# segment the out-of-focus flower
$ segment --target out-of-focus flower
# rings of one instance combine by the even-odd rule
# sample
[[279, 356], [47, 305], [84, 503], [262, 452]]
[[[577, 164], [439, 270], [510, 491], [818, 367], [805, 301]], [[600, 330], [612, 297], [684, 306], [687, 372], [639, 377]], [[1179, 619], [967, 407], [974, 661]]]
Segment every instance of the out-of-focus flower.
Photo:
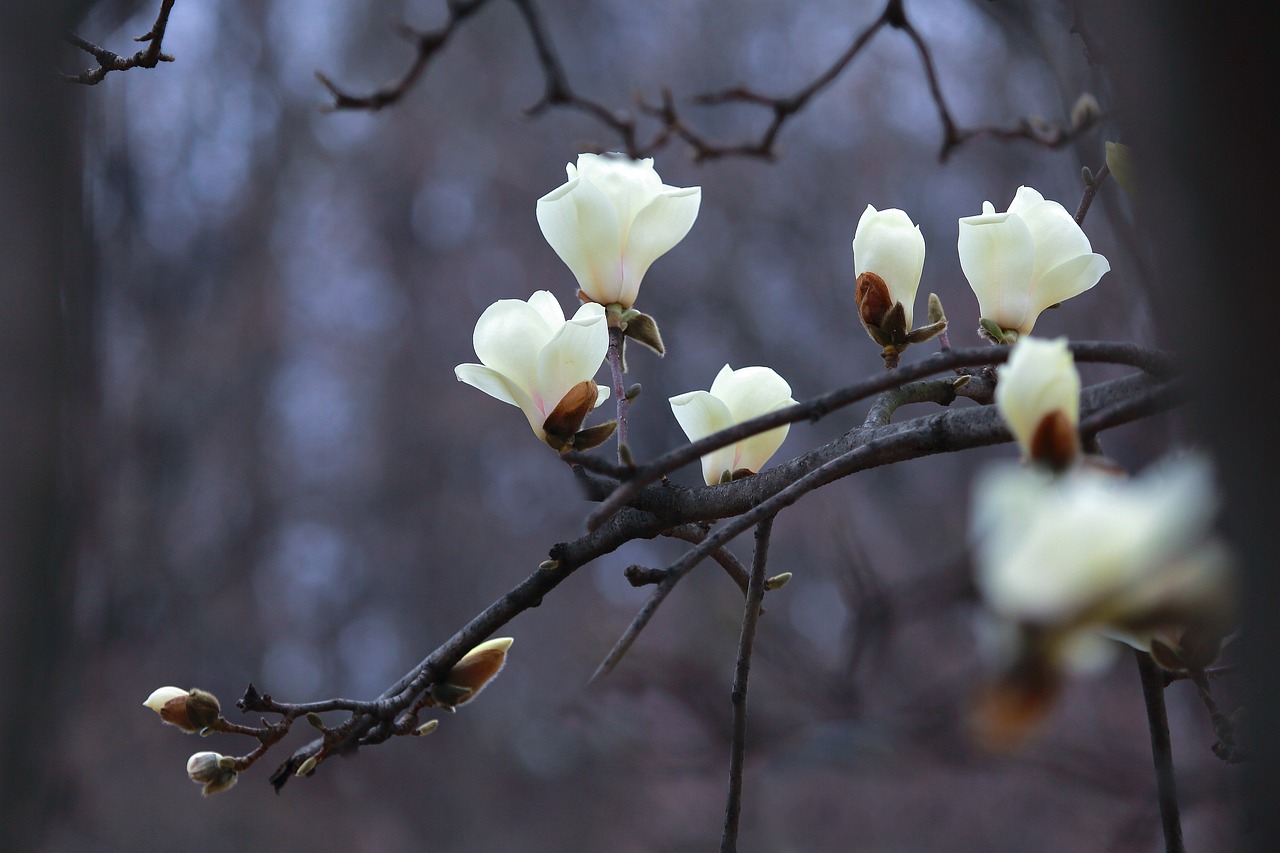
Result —
[[194, 782], [203, 786], [202, 793], [207, 796], [227, 790], [235, 785], [238, 779], [238, 774], [235, 768], [235, 759], [224, 756], [218, 753], [205, 751], [193, 754], [188, 760], [186, 767], [189, 778]]
[[156, 689], [144, 702], [144, 706], [156, 712], [164, 722], [191, 733], [199, 732], [214, 723], [220, 717], [220, 705], [215, 695], [194, 687], [190, 692], [170, 685]]
[[983, 214], [959, 219], [958, 251], [962, 269], [979, 302], [981, 318], [988, 324], [995, 326], [1002, 341], [1030, 333], [1041, 311], [1092, 288], [1111, 267], [1104, 256], [1092, 252], [1090, 242], [1072, 216], [1057, 202], [1046, 200], [1038, 191], [1023, 185], [1005, 213], [996, 213], [993, 204], [984, 201]]
[[1131, 149], [1122, 143], [1107, 141], [1105, 145], [1105, 152], [1106, 163], [1110, 172], [1126, 193], [1132, 196], [1136, 194], [1137, 187], [1133, 171]]
[[855, 299], [860, 319], [872, 339], [883, 347], [887, 367], [895, 367], [899, 353], [909, 344], [927, 340], [945, 329], [945, 320], [912, 332], [913, 304], [920, 281], [925, 255], [925, 243], [920, 230], [901, 209], [878, 211], [869, 204], [859, 220], [853, 241], [854, 266], [856, 278]]
[[625, 309], [634, 304], [642, 279], [651, 264], [683, 239], [699, 214], [701, 187], [682, 188], [664, 185], [653, 167], [653, 159], [632, 160], [620, 154], [585, 154], [580, 155], [576, 164], [567, 164], [568, 182], [537, 201], [537, 219], [547, 241], [573, 273], [585, 298], [602, 305], [619, 304]]
[[558, 450], [570, 444], [586, 416], [609, 396], [609, 388], [597, 386], [593, 379], [608, 350], [608, 330], [603, 306], [592, 303], [582, 305], [571, 320], [566, 321], [559, 303], [549, 291], [537, 291], [527, 302], [513, 299], [500, 300], [486, 309], [478, 320], [473, 337], [474, 348], [482, 364], [459, 364], [455, 369], [456, 378], [522, 410], [536, 436]]
[[1065, 337], [1049, 340], [1027, 337], [1018, 340], [1013, 347], [1007, 364], [998, 369], [998, 380], [994, 394], [997, 407], [1021, 448], [1025, 458], [1057, 470], [1064, 470], [1079, 454], [1078, 422], [1081, 381]]
[[1223, 546], [1209, 535], [1216, 502], [1208, 463], [1193, 456], [1161, 464], [1133, 480], [1080, 467], [1059, 478], [1029, 467], [1001, 467], [981, 477], [974, 491], [972, 523], [977, 585], [1002, 637], [1002, 677], [982, 706], [988, 726], [996, 720], [995, 740], [1016, 741], [1046, 712], [1064, 673], [1095, 670], [1113, 657], [1116, 638], [1147, 651], [1166, 668], [1203, 668], [1214, 660], [1235, 622], [1230, 563]]
[[513, 637], [493, 638], [468, 651], [442, 680], [433, 686], [432, 694], [438, 705], [452, 711], [456, 706], [474, 699], [481, 691], [504, 667], [508, 650], [513, 643]]
[[[770, 367], [754, 366], [733, 370], [727, 363], [716, 377], [709, 391], [693, 391], [671, 397], [669, 401], [676, 419], [692, 442], [734, 425], [795, 403], [789, 384]], [[758, 472], [784, 441], [790, 425], [783, 425], [707, 454], [701, 458], [705, 483], [712, 485], [744, 475]]]

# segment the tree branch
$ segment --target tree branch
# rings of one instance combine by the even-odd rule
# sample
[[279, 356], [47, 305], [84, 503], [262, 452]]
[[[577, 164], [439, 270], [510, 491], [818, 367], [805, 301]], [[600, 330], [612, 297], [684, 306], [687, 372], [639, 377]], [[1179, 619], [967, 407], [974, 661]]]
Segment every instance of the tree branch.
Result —
[[175, 58], [162, 52], [162, 44], [174, 0], [162, 0], [157, 17], [151, 29], [145, 34], [134, 39], [138, 42], [148, 42], [147, 47], [128, 57], [122, 57], [85, 39], [74, 33], [67, 34], [66, 41], [94, 57], [98, 63], [97, 67], [84, 70], [77, 74], [61, 74], [61, 78], [67, 82], [91, 86], [100, 83], [110, 71], [121, 71], [136, 67], [153, 68], [160, 62], [173, 62]]

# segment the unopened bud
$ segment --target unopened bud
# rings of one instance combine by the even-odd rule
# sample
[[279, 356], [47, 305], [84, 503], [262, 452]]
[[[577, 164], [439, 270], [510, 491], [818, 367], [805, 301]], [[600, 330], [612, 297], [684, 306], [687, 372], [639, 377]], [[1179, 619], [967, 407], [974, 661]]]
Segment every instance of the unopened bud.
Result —
[[424, 736], [429, 734], [436, 730], [439, 725], [439, 720], [433, 719], [425, 722], [415, 728], [413, 734], [416, 736]]
[[560, 567], [559, 560], [552, 559], [548, 559], [539, 564], [539, 569], [544, 570], [554, 570]]
[[472, 699], [498, 674], [505, 664], [506, 654], [513, 642], [512, 637], [490, 639], [468, 652], [440, 682], [433, 686], [432, 693], [438, 704], [451, 709]]
[[793, 573], [789, 572], [784, 572], [765, 580], [765, 588], [769, 590], [776, 590], [782, 588], [791, 580]]
[[308, 712], [305, 717], [306, 721], [312, 726], [317, 729], [323, 731], [325, 727], [322, 719], [320, 715], [314, 712]]
[[235, 767], [235, 760], [214, 752], [198, 752], [189, 757], [186, 767], [188, 776], [194, 782], [203, 786], [202, 793], [206, 796], [226, 790], [235, 785], [238, 777]]
[[300, 777], [306, 777], [312, 774], [318, 765], [319, 761], [315, 755], [309, 757], [299, 766], [295, 772], [295, 776]]
[[1078, 98], [1072, 109], [1070, 119], [1073, 130], [1081, 130], [1094, 124], [1102, 117], [1102, 110], [1096, 98], [1092, 94], [1085, 92]]
[[220, 705], [216, 697], [212, 694], [194, 687], [189, 691], [166, 685], [154, 691], [144, 703], [144, 706], [156, 712], [164, 722], [188, 732], [198, 732], [212, 725], [220, 716]]

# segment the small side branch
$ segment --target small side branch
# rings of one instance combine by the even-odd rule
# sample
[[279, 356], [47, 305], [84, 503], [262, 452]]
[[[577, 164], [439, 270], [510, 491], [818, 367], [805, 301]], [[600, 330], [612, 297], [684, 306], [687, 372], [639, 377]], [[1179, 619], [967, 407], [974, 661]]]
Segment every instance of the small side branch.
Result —
[[721, 853], [736, 853], [741, 805], [742, 782], [746, 744], [747, 694], [751, 660], [757, 625], [765, 592], [764, 577], [773, 518], [763, 519], [756, 527], [755, 550], [745, 606], [731, 700], [733, 708], [732, 737], [729, 777], [729, 786], [721, 845]]
[[1173, 767], [1171, 741], [1164, 696], [1164, 679], [1159, 667], [1145, 651], [1135, 651], [1146, 709], [1154, 764], [1156, 773], [1159, 804], [1166, 853], [1185, 853]]
[[162, 44], [174, 0], [163, 0], [153, 27], [144, 35], [137, 37], [135, 41], [148, 43], [145, 48], [128, 57], [124, 57], [93, 43], [74, 33], [68, 34], [65, 39], [71, 44], [94, 57], [98, 63], [97, 67], [87, 69], [77, 74], [61, 74], [61, 78], [67, 82], [91, 86], [100, 83], [111, 71], [122, 71], [137, 67], [154, 68], [161, 62], [173, 62], [175, 58], [162, 52]]

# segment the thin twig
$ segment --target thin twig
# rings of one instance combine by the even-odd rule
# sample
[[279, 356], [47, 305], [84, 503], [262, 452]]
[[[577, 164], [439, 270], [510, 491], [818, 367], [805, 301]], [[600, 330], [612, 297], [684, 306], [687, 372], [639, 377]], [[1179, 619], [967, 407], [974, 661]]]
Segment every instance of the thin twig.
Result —
[[736, 853], [741, 805], [741, 797], [746, 745], [747, 696], [751, 659], [757, 626], [765, 591], [764, 580], [773, 517], [761, 521], [756, 527], [755, 549], [745, 605], [731, 700], [733, 709], [729, 783], [724, 826], [722, 834], [721, 853]]
[[1105, 162], [1099, 170], [1086, 185], [1081, 200], [1074, 218], [1078, 226], [1082, 224], [1101, 185], [1110, 174], [1109, 167]]
[[1147, 652], [1135, 650], [1142, 686], [1147, 715], [1153, 758], [1157, 779], [1157, 788], [1166, 853], [1185, 853], [1179, 811], [1173, 767], [1171, 742], [1164, 697], [1164, 679], [1159, 667]]
[[145, 35], [134, 38], [135, 42], [147, 42], [147, 47], [128, 57], [123, 57], [93, 43], [74, 33], [67, 34], [66, 41], [92, 56], [99, 62], [97, 67], [84, 70], [77, 74], [61, 74], [61, 78], [67, 82], [91, 86], [100, 83], [111, 71], [122, 71], [137, 67], [154, 68], [161, 62], [174, 62], [174, 57], [162, 52], [162, 44], [174, 0], [162, 0], [157, 17], [151, 28]]

